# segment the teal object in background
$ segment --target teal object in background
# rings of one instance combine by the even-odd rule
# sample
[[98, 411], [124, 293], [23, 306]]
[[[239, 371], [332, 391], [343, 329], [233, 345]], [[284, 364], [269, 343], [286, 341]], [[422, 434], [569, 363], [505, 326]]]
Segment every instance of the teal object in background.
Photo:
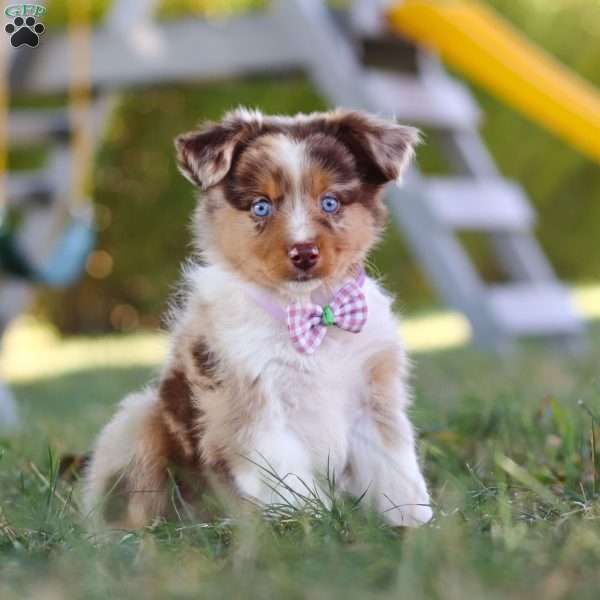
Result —
[[73, 220], [69, 224], [56, 245], [47, 263], [43, 266], [36, 266], [31, 263], [19, 248], [14, 235], [8, 230], [0, 231], [0, 270], [11, 276], [47, 286], [60, 288], [67, 287], [75, 282], [81, 275], [85, 267], [86, 261], [94, 246], [96, 238], [95, 231], [91, 225], [81, 220]]

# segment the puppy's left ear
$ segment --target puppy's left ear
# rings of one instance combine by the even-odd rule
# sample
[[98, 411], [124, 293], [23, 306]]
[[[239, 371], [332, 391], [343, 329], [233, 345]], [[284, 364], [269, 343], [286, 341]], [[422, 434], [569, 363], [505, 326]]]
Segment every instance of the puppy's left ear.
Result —
[[368, 113], [359, 111], [337, 111], [332, 114], [341, 138], [357, 158], [357, 165], [363, 177], [366, 181], [380, 185], [392, 181], [400, 181], [402, 176], [414, 155], [415, 147], [420, 141], [421, 137], [419, 130], [413, 127], [401, 125]]

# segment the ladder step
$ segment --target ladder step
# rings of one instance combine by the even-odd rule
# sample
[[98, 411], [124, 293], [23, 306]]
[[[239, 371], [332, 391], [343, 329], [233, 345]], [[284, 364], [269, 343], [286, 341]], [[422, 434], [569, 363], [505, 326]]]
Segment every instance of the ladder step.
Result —
[[418, 69], [418, 51], [415, 45], [400, 37], [395, 35], [386, 34], [378, 37], [366, 37], [361, 40], [361, 57], [363, 65], [370, 67], [379, 68], [386, 71], [401, 72], [412, 72], [416, 73]]
[[46, 204], [50, 201], [53, 194], [53, 187], [50, 179], [45, 171], [41, 170], [35, 171], [25, 171], [9, 175], [6, 182], [6, 191], [9, 205], [15, 206], [30, 203]]
[[582, 323], [573, 305], [566, 288], [559, 283], [548, 282], [538, 284], [526, 283], [491, 286], [487, 293], [490, 307], [500, 325], [507, 333], [517, 336], [538, 336], [574, 334], [582, 333], [583, 327]]
[[486, 231], [528, 231], [535, 221], [534, 212], [520, 187], [516, 183], [500, 178], [477, 179], [462, 177], [439, 177], [425, 179], [423, 184], [427, 200], [435, 216], [445, 224], [456, 229]]
[[368, 91], [378, 111], [392, 114], [400, 120], [413, 124], [446, 130], [466, 129], [473, 130], [477, 128], [480, 118], [480, 112], [469, 93], [461, 85], [449, 78], [439, 78], [424, 80], [412, 75], [403, 75], [367, 69], [364, 79]]
[[64, 109], [51, 109], [47, 110], [29, 109], [11, 110], [9, 117], [9, 139], [11, 143], [18, 144], [28, 144], [41, 143], [53, 139], [64, 139], [68, 138], [70, 131], [70, 126], [68, 114]]

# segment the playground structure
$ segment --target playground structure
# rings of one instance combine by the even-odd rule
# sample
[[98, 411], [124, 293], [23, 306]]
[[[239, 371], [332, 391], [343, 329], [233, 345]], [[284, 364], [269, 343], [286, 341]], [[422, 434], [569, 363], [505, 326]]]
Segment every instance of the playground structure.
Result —
[[[583, 323], [533, 235], [535, 215], [521, 187], [501, 176], [477, 132], [481, 114], [469, 90], [446, 73], [432, 48], [489, 89], [594, 158], [600, 159], [600, 101], [597, 94], [516, 36], [494, 16], [469, 3], [407, 0], [389, 8], [387, 2], [357, 1], [348, 14], [333, 14], [321, 0], [278, 0], [268, 12], [254, 13], [215, 24], [198, 19], [160, 23], [152, 19], [157, 0], [115, 0], [101, 28], [91, 31], [83, 8], [73, 8], [69, 35], [46, 36], [39, 48], [11, 49], [7, 60], [11, 91], [37, 94], [70, 91], [70, 106], [64, 109], [13, 111], [8, 116], [8, 140], [13, 144], [52, 140], [53, 149], [43, 172], [10, 174], [4, 180], [4, 200], [26, 216], [4, 253], [10, 259], [0, 286], [0, 336], [10, 321], [26, 308], [37, 284], [64, 285], [73, 281], [82, 269], [93, 241], [87, 180], [93, 153], [120, 89], [169, 82], [182, 82], [303, 70], [329, 103], [386, 114], [433, 132], [454, 172], [451, 176], [427, 177], [412, 169], [402, 190], [389, 186], [389, 203], [394, 223], [399, 227], [444, 303], [468, 317], [476, 344], [503, 351], [523, 336], [542, 336], [577, 345], [583, 333]], [[509, 281], [496, 287], [484, 284], [455, 234], [462, 229], [486, 233]], [[494, 48], [510, 52], [503, 63]], [[566, 109], [575, 105], [576, 117]]]

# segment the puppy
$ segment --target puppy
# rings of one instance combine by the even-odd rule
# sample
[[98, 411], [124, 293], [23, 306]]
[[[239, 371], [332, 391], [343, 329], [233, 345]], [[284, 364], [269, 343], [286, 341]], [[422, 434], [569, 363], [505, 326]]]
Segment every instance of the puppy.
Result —
[[385, 225], [386, 211], [380, 195], [386, 183], [399, 180], [412, 155], [418, 131], [362, 112], [341, 110], [291, 117], [269, 116], [242, 108], [227, 114], [222, 121], [176, 138], [177, 159], [181, 173], [203, 192], [192, 224], [199, 257], [186, 266], [184, 297], [172, 314], [169, 354], [158, 383], [125, 398], [115, 416], [100, 434], [85, 477], [85, 509], [98, 525], [138, 528], [169, 514], [175, 480], [177, 497], [203, 496], [210, 488], [262, 505], [287, 499], [300, 504], [309, 487], [322, 494], [325, 478], [334, 476], [338, 490], [362, 499], [393, 525], [415, 526], [431, 520], [428, 492], [416, 457], [414, 432], [407, 414], [410, 396], [407, 380], [409, 364], [391, 308], [391, 299], [374, 280], [364, 276], [362, 265]]

